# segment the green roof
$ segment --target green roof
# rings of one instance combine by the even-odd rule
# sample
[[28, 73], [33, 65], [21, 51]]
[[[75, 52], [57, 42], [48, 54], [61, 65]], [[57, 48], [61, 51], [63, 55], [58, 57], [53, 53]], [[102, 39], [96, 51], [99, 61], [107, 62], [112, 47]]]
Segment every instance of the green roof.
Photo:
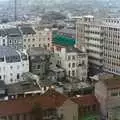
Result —
[[64, 46], [70, 46], [74, 47], [75, 43], [75, 39], [70, 38], [62, 35], [56, 34], [55, 34], [53, 38], [53, 43], [56, 44]]
[[80, 119], [83, 120], [99, 120], [100, 119], [100, 115], [98, 114], [91, 114], [93, 113], [89, 114], [91, 113], [87, 114], [82, 118]]

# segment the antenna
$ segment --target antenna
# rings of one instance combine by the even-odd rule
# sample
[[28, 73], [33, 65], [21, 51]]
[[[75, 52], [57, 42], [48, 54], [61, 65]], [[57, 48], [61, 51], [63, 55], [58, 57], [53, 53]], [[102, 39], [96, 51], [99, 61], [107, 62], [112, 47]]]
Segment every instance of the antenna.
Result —
[[14, 19], [16, 22], [17, 18], [17, 0], [14, 0]]

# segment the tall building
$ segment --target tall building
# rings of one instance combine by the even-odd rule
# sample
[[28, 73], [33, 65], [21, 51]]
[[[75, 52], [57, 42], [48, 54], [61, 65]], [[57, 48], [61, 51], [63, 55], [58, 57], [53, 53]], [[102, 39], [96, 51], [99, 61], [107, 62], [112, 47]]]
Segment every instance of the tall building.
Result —
[[104, 47], [103, 46], [104, 50], [103, 48], [104, 58], [104, 69], [105, 71], [120, 75], [120, 18], [109, 18], [105, 19], [105, 20], [103, 24], [104, 39], [103, 43]]
[[76, 41], [76, 45], [78, 48], [82, 48], [85, 47], [85, 49], [86, 49], [88, 53], [88, 57], [89, 67], [90, 71], [92, 71], [92, 74], [96, 74], [97, 71], [101, 71], [103, 66], [103, 33], [101, 23], [98, 23], [93, 16], [82, 16], [84, 17], [80, 17], [77, 19], [76, 28], [76, 35], [77, 39]]
[[28, 56], [27, 54], [22, 52], [22, 53], [12, 48], [4, 46], [0, 46], [0, 80], [4, 80], [6, 84], [9, 84], [14, 83], [20, 81], [21, 75], [26, 72], [29, 72], [29, 63]]

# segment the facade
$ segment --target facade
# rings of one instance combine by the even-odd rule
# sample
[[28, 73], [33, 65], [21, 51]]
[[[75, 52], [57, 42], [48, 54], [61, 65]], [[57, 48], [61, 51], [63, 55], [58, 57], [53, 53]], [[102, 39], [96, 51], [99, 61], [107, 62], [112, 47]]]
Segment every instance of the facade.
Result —
[[37, 40], [38, 38], [39, 44], [38, 43], [39, 47], [42, 47], [48, 50], [50, 50], [52, 46], [52, 30], [50, 29], [45, 28], [43, 29], [39, 28], [41, 29], [35, 28], [37, 29], [34, 29], [37, 35]]
[[7, 35], [7, 46], [10, 47], [14, 48], [18, 50], [23, 50], [23, 38], [21, 33], [19, 29], [15, 27], [13, 28], [3, 29], [6, 31]]
[[12, 48], [11, 48], [4, 46], [0, 46], [0, 80], [2, 80], [7, 84], [9, 84], [14, 83], [19, 81], [21, 76], [24, 72], [28, 72], [29, 70], [29, 64], [28, 55], [26, 53], [22, 53]]
[[7, 46], [7, 34], [4, 29], [0, 29], [0, 45], [3, 46]]
[[120, 61], [120, 34], [119, 36], [120, 32], [120, 19], [118, 18], [107, 18], [109, 19], [105, 19], [103, 31], [104, 31], [104, 50], [103, 48], [104, 52], [104, 69], [105, 71], [120, 75], [120, 63], [119, 65]]
[[87, 78], [87, 74], [88, 62], [87, 64], [88, 60], [87, 54], [84, 50], [83, 52], [76, 48], [71, 47], [67, 47], [58, 45], [54, 45], [54, 53], [56, 56], [57, 64], [64, 68], [66, 71], [66, 75], [70, 77], [75, 77], [82, 81], [85, 81]]
[[76, 42], [76, 46], [79, 48], [85, 47], [88, 52], [88, 58], [89, 66], [89, 70], [92, 71], [92, 74], [96, 74], [96, 70], [97, 71], [101, 72], [102, 71], [103, 63], [103, 32], [102, 28], [101, 23], [97, 22], [94, 18], [93, 16], [85, 16], [78, 18], [76, 28], [77, 33], [76, 34], [77, 39]]
[[[116, 110], [119, 110], [120, 104], [120, 93], [119, 95], [120, 87], [120, 77], [115, 76], [114, 78], [110, 78], [106, 80], [98, 81], [100, 82], [96, 83], [95, 88], [95, 95], [98, 100], [100, 104], [100, 108], [102, 117], [106, 120], [110, 120], [119, 119], [119, 117], [120, 111], [118, 111]], [[115, 112], [116, 111], [116, 114]]]
[[29, 49], [33, 47], [39, 47], [39, 43], [36, 33], [33, 29], [32, 27], [20, 27], [20, 30], [23, 36], [23, 48], [25, 49]]
[[30, 64], [30, 72], [32, 72], [34, 74], [41, 76], [41, 77], [45, 75], [45, 74], [48, 70], [49, 64], [50, 55], [49, 51], [48, 51], [41, 47], [35, 47], [37, 48], [32, 48], [29, 50], [28, 51], [29, 58]]

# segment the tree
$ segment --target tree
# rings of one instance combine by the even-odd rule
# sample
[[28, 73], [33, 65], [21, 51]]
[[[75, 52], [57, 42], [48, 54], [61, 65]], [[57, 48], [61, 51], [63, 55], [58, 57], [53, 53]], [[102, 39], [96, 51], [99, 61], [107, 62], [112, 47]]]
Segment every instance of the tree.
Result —
[[43, 116], [43, 111], [39, 104], [34, 104], [32, 109], [31, 114], [33, 118], [33, 120], [42, 120]]

